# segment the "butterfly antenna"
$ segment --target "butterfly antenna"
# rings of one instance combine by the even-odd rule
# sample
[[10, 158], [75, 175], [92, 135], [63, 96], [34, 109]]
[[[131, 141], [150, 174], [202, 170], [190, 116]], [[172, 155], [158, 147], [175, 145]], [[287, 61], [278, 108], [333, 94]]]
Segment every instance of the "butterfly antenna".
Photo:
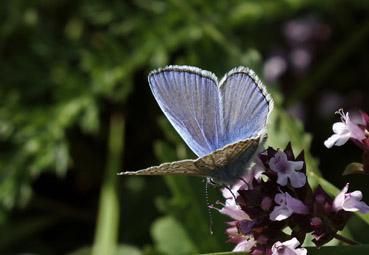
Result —
[[209, 202], [208, 185], [208, 180], [205, 180], [205, 196], [206, 202], [209, 218], [209, 230], [211, 235], [213, 235], [213, 220], [211, 208], [210, 206], [211, 206]]

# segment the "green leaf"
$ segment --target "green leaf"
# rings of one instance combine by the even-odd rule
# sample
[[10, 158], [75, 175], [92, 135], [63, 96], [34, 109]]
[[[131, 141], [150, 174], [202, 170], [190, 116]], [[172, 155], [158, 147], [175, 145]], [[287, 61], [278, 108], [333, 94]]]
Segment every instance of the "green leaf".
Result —
[[365, 174], [364, 167], [365, 166], [361, 163], [355, 162], [351, 162], [353, 163], [348, 164], [345, 169], [343, 173], [342, 173], [343, 175], [358, 174]]
[[166, 216], [159, 219], [155, 221], [152, 227], [151, 233], [156, 245], [158, 250], [166, 254], [192, 254], [197, 253], [195, 247], [190, 239], [186, 233], [183, 227], [175, 218], [170, 216]]

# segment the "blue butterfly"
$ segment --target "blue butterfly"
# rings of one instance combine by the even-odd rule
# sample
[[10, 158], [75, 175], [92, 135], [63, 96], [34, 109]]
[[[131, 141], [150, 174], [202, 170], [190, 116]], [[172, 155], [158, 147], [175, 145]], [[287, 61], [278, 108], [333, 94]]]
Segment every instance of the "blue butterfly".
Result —
[[245, 67], [238, 67], [231, 70], [219, 81], [213, 73], [190, 66], [167, 66], [167, 67], [150, 72], [148, 79], [151, 90], [161, 109], [175, 129], [198, 158], [166, 163], [138, 171], [118, 173], [122, 175], [157, 175], [174, 174], [198, 176], [206, 177], [219, 184], [231, 185], [236, 182], [245, 174], [251, 161], [258, 150], [259, 146], [266, 139], [266, 125], [270, 114], [273, 108], [273, 101], [266, 89], [254, 72], [250, 69]]

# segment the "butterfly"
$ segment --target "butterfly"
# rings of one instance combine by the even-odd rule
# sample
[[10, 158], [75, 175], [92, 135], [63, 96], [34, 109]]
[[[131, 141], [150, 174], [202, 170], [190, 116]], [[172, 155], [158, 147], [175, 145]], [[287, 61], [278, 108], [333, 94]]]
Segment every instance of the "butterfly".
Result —
[[232, 185], [244, 175], [259, 147], [266, 138], [266, 125], [273, 108], [273, 100], [260, 80], [252, 70], [246, 67], [237, 67], [229, 71], [219, 82], [214, 74], [196, 67], [172, 65], [149, 72], [148, 81], [152, 92], [161, 109], [172, 125], [192, 151], [197, 155], [198, 159], [189, 159], [167, 163], [136, 171], [128, 171], [119, 173], [119, 175], [185, 175], [206, 177], [217, 184]]

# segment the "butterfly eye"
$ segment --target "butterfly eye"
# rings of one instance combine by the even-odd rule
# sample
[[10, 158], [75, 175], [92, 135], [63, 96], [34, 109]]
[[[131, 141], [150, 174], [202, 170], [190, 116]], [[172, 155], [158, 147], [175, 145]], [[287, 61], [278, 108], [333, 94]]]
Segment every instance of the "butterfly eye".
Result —
[[218, 184], [214, 181], [214, 179], [213, 178], [209, 178], [207, 179], [208, 183], [209, 183], [215, 186]]

